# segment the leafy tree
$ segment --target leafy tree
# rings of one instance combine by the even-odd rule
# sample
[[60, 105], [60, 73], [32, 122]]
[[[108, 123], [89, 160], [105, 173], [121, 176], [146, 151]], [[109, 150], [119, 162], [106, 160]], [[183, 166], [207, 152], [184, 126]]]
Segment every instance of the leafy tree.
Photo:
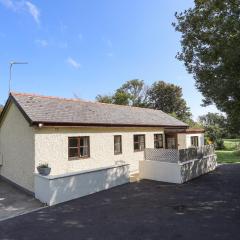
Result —
[[112, 96], [106, 95], [98, 95], [96, 98], [97, 101], [105, 103], [111, 103], [121, 105], [128, 105], [132, 106], [145, 107], [147, 103], [146, 98], [147, 100], [147, 88], [149, 88], [145, 85], [143, 80], [134, 79], [126, 82], [118, 89], [115, 92]]
[[127, 93], [123, 91], [119, 90], [118, 89], [114, 95], [113, 94], [112, 100], [113, 98], [113, 102], [114, 104], [123, 105], [130, 105], [130, 102], [131, 96]]
[[145, 85], [143, 80], [135, 79], [128, 81], [121, 86], [117, 91], [124, 92], [129, 98], [129, 105], [133, 106], [144, 107], [147, 105], [147, 91], [148, 87]]
[[223, 116], [223, 115], [216, 113], [208, 113], [208, 114], [200, 116], [199, 119], [199, 123], [203, 126], [205, 130], [205, 134], [206, 138], [216, 144], [217, 148], [223, 148], [223, 141], [222, 139], [227, 137], [229, 136], [228, 129], [228, 125], [226, 117]]
[[193, 74], [196, 81], [196, 86], [205, 98], [203, 102], [205, 106], [214, 103], [216, 104], [217, 108], [226, 113], [231, 124], [236, 131], [240, 132], [240, 126], [239, 122], [240, 114], [240, 53], [240, 9], [239, 0], [194, 0], [196, 6], [185, 11], [176, 14], [177, 23], [173, 23], [176, 30], [182, 34], [181, 44], [183, 50], [176, 56], [179, 60], [183, 61], [189, 73]]
[[153, 84], [148, 91], [149, 105], [151, 108], [161, 110], [172, 115], [181, 120], [187, 122], [191, 120], [191, 114], [190, 110], [187, 106], [186, 102], [183, 98], [182, 93], [182, 89], [179, 87], [173, 84], [166, 83], [163, 81], [159, 81], [154, 83]]
[[151, 108], [161, 110], [187, 123], [191, 126], [196, 125], [191, 118], [191, 113], [182, 95], [182, 89], [174, 84], [169, 84], [162, 81], [156, 82], [150, 87], [146, 86], [143, 80], [134, 79], [126, 82], [119, 88], [115, 92], [112, 96], [106, 95], [97, 95], [96, 100], [100, 102], [116, 104]]
[[113, 103], [113, 99], [112, 96], [106, 95], [100, 95], [100, 94], [96, 96], [96, 100], [99, 102], [104, 103]]

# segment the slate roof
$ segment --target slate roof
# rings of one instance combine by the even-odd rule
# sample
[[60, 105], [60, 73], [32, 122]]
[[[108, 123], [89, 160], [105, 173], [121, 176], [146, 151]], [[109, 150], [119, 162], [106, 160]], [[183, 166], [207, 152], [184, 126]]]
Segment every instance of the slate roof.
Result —
[[25, 117], [32, 125], [42, 123], [45, 125], [59, 125], [66, 126], [95, 125], [118, 126], [148, 126], [175, 127], [186, 128], [188, 125], [178, 120], [159, 110], [134, 107], [85, 101], [76, 99], [69, 99], [54, 97], [49, 97], [31, 94], [11, 93], [8, 101], [13, 101], [18, 107], [24, 115]]

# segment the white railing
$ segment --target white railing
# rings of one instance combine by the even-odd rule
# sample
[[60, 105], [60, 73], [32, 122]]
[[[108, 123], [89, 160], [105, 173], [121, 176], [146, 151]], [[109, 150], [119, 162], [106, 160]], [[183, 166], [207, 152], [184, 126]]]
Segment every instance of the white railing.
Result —
[[191, 148], [178, 150], [176, 149], [158, 149], [146, 148], [145, 151], [145, 155], [144, 153], [145, 160], [159, 161], [163, 162], [178, 163], [182, 163], [187, 161], [201, 159], [207, 156], [210, 156], [215, 154], [215, 152], [214, 145], [204, 145], [204, 146], [197, 148]]

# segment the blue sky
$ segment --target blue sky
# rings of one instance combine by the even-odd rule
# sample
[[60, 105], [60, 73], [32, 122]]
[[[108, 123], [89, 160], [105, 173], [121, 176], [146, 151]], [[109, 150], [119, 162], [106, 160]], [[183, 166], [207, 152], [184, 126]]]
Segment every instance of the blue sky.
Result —
[[110, 94], [123, 83], [128, 80], [139, 78], [150, 84], [157, 80], [162, 80], [176, 84], [182, 87], [184, 96], [195, 118], [209, 111], [216, 112], [215, 106], [204, 108], [200, 107], [202, 96], [195, 88], [192, 76], [187, 73], [182, 63], [175, 59], [175, 55], [180, 48], [180, 34], [175, 32], [171, 24], [174, 20], [174, 13], [188, 8], [193, 5], [193, 0], [170, 0], [166, 1], [154, 0], [149, 1], [145, 0], [89, 0], [53, 1], [45, 0], [33, 1], [0, 0], [0, 103], [5, 103], [8, 93], [9, 65], [10, 60], [29, 61], [29, 65], [14, 65], [12, 81], [12, 91], [27, 92], [55, 96], [72, 97], [76, 94], [79, 98], [94, 100], [97, 94]]

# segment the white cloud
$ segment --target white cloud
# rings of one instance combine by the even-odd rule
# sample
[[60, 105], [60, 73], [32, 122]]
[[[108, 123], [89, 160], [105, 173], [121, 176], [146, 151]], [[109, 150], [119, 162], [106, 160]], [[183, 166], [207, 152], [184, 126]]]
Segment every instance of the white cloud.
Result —
[[37, 6], [28, 1], [26, 1], [25, 4], [27, 7], [27, 9], [29, 13], [39, 25], [40, 21], [40, 20], [39, 17], [40, 19], [40, 14], [39, 9], [36, 7]]
[[36, 44], [42, 47], [47, 47], [49, 44], [47, 40], [42, 39], [38, 39], [34, 42], [36, 42]]
[[70, 57], [68, 57], [67, 62], [68, 64], [77, 69], [79, 69], [81, 66], [81, 64], [72, 58]]
[[0, 3], [5, 6], [5, 7], [15, 11], [16, 9], [15, 5], [12, 0], [0, 0]]
[[39, 24], [40, 22], [40, 12], [36, 5], [35, 5], [29, 1], [21, 0], [23, 1], [9, 0], [0, 0], [0, 4], [1, 4], [12, 11], [17, 12], [26, 12], [31, 15], [36, 23]]

